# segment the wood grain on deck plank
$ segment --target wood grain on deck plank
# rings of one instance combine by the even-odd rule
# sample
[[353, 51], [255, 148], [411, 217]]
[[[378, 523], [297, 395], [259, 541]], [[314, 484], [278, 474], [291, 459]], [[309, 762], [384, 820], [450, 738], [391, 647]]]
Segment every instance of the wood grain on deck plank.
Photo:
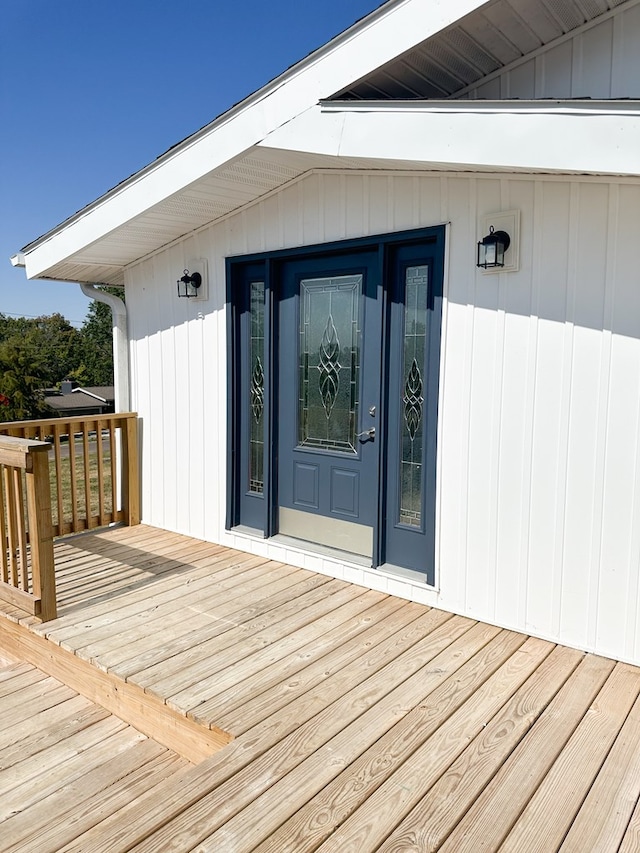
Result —
[[215, 572], [220, 563], [226, 572], [226, 576], [233, 578], [242, 570], [246, 571], [269, 562], [263, 558], [234, 554], [225, 556], [206, 558], [200, 566], [187, 569], [179, 563], [175, 570], [151, 583], [152, 579], [142, 577], [125, 589], [117, 589], [108, 596], [103, 597], [77, 611], [77, 619], [71, 614], [64, 615], [55, 620], [43, 624], [39, 632], [51, 640], [60, 644], [88, 631], [105, 626], [109, 628], [123, 619], [149, 608], [149, 600], [152, 596], [156, 604], [175, 599], [177, 591], [189, 584], [199, 574], [214, 586], [216, 582]]
[[[65, 784], [40, 802], [36, 808], [29, 809], [0, 825], [3, 841], [3, 853], [58, 853], [65, 845], [104, 819], [107, 815], [115, 813], [126, 803], [156, 788], [185, 769], [185, 762], [151, 740], [146, 739], [124, 752], [111, 758], [82, 777]], [[104, 838], [103, 851], [112, 850], [109, 840]]]
[[176, 827], [171, 822], [199, 804], [210, 795], [214, 808], [218, 801], [216, 792], [228, 780], [257, 761], [263, 761], [268, 768], [270, 757], [278, 747], [286, 754], [289, 742], [302, 727], [302, 738], [328, 727], [328, 737], [334, 727], [341, 728], [343, 716], [349, 722], [392, 690], [392, 685], [416, 673], [444, 649], [476, 623], [439, 611], [427, 611], [417, 631], [404, 631], [379, 644], [366, 655], [340, 670], [335, 677], [300, 696], [281, 710], [259, 724], [220, 753], [187, 773], [179, 786], [170, 785], [162, 803], [148, 796], [124, 809], [118, 819], [108, 819], [100, 829], [84, 834], [67, 852], [99, 853], [101, 833], [107, 833], [118, 849], [127, 849], [140, 844], [142, 849], [156, 851], [155, 843], [168, 843], [162, 831], [160, 841], [152, 838], [158, 826], [169, 826], [172, 833]]
[[444, 853], [480, 853], [498, 848], [544, 777], [613, 669], [614, 662], [587, 655], [568, 679], [525, 737], [463, 815], [454, 815], [453, 820], [445, 807], [427, 819], [425, 813], [430, 803], [419, 804], [382, 847], [385, 853], [415, 850], [422, 845], [427, 852], [430, 842]]
[[613, 743], [640, 691], [640, 671], [626, 665], [617, 664], [547, 775], [541, 783], [500, 848], [501, 853], [520, 851], [535, 843], [539, 849], [555, 850], [559, 848]]
[[[267, 624], [272, 617], [272, 612], [290, 602], [292, 607], [305, 605], [304, 597], [314, 592], [314, 596], [325, 594], [319, 589], [330, 580], [325, 576], [316, 575], [308, 578], [303, 576], [289, 585], [289, 578], [273, 584], [265, 596], [254, 597], [249, 605], [244, 598], [228, 603], [221, 614], [214, 609], [215, 602], [205, 599], [193, 609], [189, 608], [189, 618], [185, 620], [185, 614], [181, 607], [177, 614], [180, 620], [174, 625], [173, 621], [167, 626], [161, 626], [161, 639], [155, 634], [143, 636], [131, 642], [128, 647], [106, 651], [100, 655], [100, 662], [107, 670], [124, 678], [146, 670], [165, 659], [163, 649], [165, 642], [170, 642], [171, 658], [212, 637], [215, 631], [222, 631], [227, 626], [243, 625], [261, 619], [260, 624]], [[166, 633], [170, 633], [170, 638], [165, 638]]]
[[315, 639], [320, 640], [322, 636], [346, 620], [355, 618], [384, 596], [379, 593], [352, 594], [362, 591], [356, 587], [341, 590], [321, 603], [311, 606], [295, 616], [285, 620], [285, 633], [278, 638], [274, 635], [255, 635], [251, 644], [245, 638], [240, 647], [230, 647], [215, 656], [215, 672], [208, 673], [190, 686], [177, 693], [167, 689], [168, 696], [167, 702], [170, 706], [185, 709], [191, 718], [207, 724], [211, 718], [207, 709], [207, 700], [251, 675], [268, 667], [279, 665], [287, 656], [299, 653], [300, 649]]
[[[52, 788], [3, 823], [13, 831], [10, 853], [133, 853], [207, 851], [273, 853], [318, 851], [406, 853], [524, 850], [637, 850], [640, 836], [640, 670], [366, 590], [304, 570], [142, 526], [102, 531], [55, 544], [63, 603], [58, 620], [44, 628], [18, 608], [1, 607], [0, 636], [13, 659], [19, 649], [44, 655], [56, 679], [34, 677], [29, 667], [0, 672], [0, 699], [48, 685], [49, 697], [31, 692], [35, 717], [14, 715], [9, 733], [0, 728], [0, 781], [4, 766], [8, 795], [48, 776], [35, 768], [53, 765]], [[144, 737], [113, 755], [105, 753], [84, 776], [76, 763], [105, 743], [87, 732], [99, 732], [107, 714], [55, 681], [85, 679], [93, 696], [130, 703], [153, 728], [158, 710], [173, 715], [162, 730], [168, 738], [185, 723], [204, 733], [223, 723], [238, 739], [191, 768]], [[182, 677], [201, 726], [166, 706], [166, 689], [153, 696], [135, 683], [138, 677], [169, 687]]]
[[[335, 702], [301, 725], [290, 719], [291, 732], [225, 783], [184, 811], [156, 839], [152, 836], [139, 847], [139, 853], [149, 853], [160, 844], [169, 845], [168, 849], [185, 850], [207, 838], [207, 845], [224, 845], [231, 837], [225, 834], [210, 838], [219, 828], [231, 832], [236, 840], [240, 823], [247, 825], [247, 811], [236, 823], [236, 815], [251, 806], [254, 800], [321, 750], [333, 772], [340, 772], [344, 755], [363, 751], [363, 739], [373, 742], [409, 712], [415, 704], [444, 682], [478, 651], [489, 643], [499, 629], [476, 625], [468, 620], [453, 616], [431, 632], [424, 640], [355, 688], [347, 691]], [[523, 641], [518, 637], [513, 640], [520, 645]], [[306, 768], [301, 773], [307, 779]]]
[[582, 853], [587, 850], [591, 853], [602, 853], [618, 847], [625, 833], [634, 808], [640, 797], [640, 698], [634, 704], [582, 805], [560, 849], [561, 853]]

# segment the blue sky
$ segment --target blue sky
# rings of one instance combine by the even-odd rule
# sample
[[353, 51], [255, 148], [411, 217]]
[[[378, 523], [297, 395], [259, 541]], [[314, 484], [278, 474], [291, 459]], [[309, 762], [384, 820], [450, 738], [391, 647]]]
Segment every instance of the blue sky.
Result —
[[10, 256], [253, 91], [379, 5], [381, 0], [240, 0], [170, 0], [0, 0], [0, 313], [36, 316], [58, 311], [80, 326], [89, 303], [76, 284], [28, 282], [23, 270], [10, 267]]

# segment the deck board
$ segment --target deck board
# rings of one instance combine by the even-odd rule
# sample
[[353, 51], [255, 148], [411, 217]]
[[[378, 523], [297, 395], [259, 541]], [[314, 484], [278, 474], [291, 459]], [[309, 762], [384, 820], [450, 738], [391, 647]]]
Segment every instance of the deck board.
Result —
[[437, 849], [447, 853], [475, 853], [482, 850], [497, 850], [577, 726], [613, 669], [615, 662], [593, 656], [588, 656], [583, 659], [533, 726], [464, 813], [455, 815], [462, 805], [458, 799], [458, 787], [445, 787], [443, 805], [432, 811], [433, 797], [426, 797], [396, 829], [381, 848], [385, 853]]
[[[84, 534], [55, 543], [60, 616], [44, 626], [12, 606], [0, 609], [0, 689], [0, 836], [6, 853], [130, 853], [209, 851], [213, 853], [295, 853], [521, 851], [629, 851], [640, 849], [640, 669], [389, 596], [253, 555], [141, 526]], [[158, 728], [152, 707], [169, 709], [167, 740], [183, 726], [215, 735], [227, 733], [233, 741], [193, 766], [128, 722], [127, 713]], [[74, 667], [91, 688], [83, 697], [63, 682]], [[42, 673], [16, 654], [22, 648], [43, 659]], [[109, 697], [107, 710], [90, 701]], [[124, 720], [110, 714], [121, 706]]]
[[581, 721], [565, 747], [529, 802], [500, 848], [503, 852], [521, 850], [526, 838], [539, 838], [542, 845], [549, 849], [559, 849], [562, 842], [592, 785], [640, 690], [640, 672], [630, 667], [618, 664]]
[[[326, 593], [319, 588], [330, 581], [326, 576], [317, 575], [309, 577], [296, 578], [294, 583], [289, 577], [271, 583], [268, 592], [248, 603], [245, 596], [228, 603], [225, 609], [225, 620], [216, 617], [209, 611], [214, 603], [208, 598], [201, 598], [196, 605], [189, 605], [190, 614], [188, 622], [184, 618], [184, 611], [179, 611], [175, 619], [162, 620], [155, 632], [131, 641], [125, 646], [101, 653], [100, 661], [108, 670], [124, 678], [136, 673], [146, 672], [154, 665], [168, 660], [163, 650], [170, 643], [172, 658], [212, 638], [214, 633], [226, 630], [226, 622], [230, 621], [234, 625], [250, 624], [258, 620], [265, 626], [282, 614], [281, 606], [302, 607], [309, 601], [315, 600], [316, 595], [322, 596]], [[278, 608], [278, 614], [272, 614]]]
[[101, 708], [74, 693], [66, 702], [54, 704], [59, 685], [56, 681], [30, 667], [40, 677], [38, 684], [52, 695], [52, 706], [58, 713], [45, 720], [43, 713], [31, 717], [30, 685], [18, 686], [13, 696], [22, 696], [22, 719], [31, 725], [5, 725], [7, 696], [0, 698], [0, 717], [3, 721], [3, 735], [10, 734], [0, 742], [0, 832], [3, 853], [55, 852], [65, 843], [113, 812], [130, 798], [139, 796], [185, 770], [189, 765], [170, 750], [153, 741]]

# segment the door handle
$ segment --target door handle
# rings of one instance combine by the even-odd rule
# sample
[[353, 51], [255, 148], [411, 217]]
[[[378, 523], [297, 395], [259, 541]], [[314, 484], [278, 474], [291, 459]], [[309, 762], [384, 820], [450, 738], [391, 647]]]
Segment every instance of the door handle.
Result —
[[359, 438], [365, 437], [368, 439], [374, 439], [376, 431], [375, 427], [372, 427], [362, 432], [356, 433], [356, 437]]

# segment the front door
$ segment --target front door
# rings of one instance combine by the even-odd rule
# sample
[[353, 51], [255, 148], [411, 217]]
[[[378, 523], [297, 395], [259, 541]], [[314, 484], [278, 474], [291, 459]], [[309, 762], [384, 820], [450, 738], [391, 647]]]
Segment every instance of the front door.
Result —
[[283, 534], [372, 558], [377, 518], [380, 474], [378, 459], [381, 352], [381, 302], [377, 251], [366, 251], [287, 261], [280, 266], [278, 408], [278, 531]]
[[436, 445], [445, 228], [440, 226], [401, 234], [388, 234], [342, 244], [230, 260], [228, 277], [232, 360], [228, 379], [232, 400], [230, 423], [228, 526], [262, 530], [266, 537], [276, 534], [362, 556], [371, 565], [413, 573], [433, 584], [435, 577], [436, 481]]

